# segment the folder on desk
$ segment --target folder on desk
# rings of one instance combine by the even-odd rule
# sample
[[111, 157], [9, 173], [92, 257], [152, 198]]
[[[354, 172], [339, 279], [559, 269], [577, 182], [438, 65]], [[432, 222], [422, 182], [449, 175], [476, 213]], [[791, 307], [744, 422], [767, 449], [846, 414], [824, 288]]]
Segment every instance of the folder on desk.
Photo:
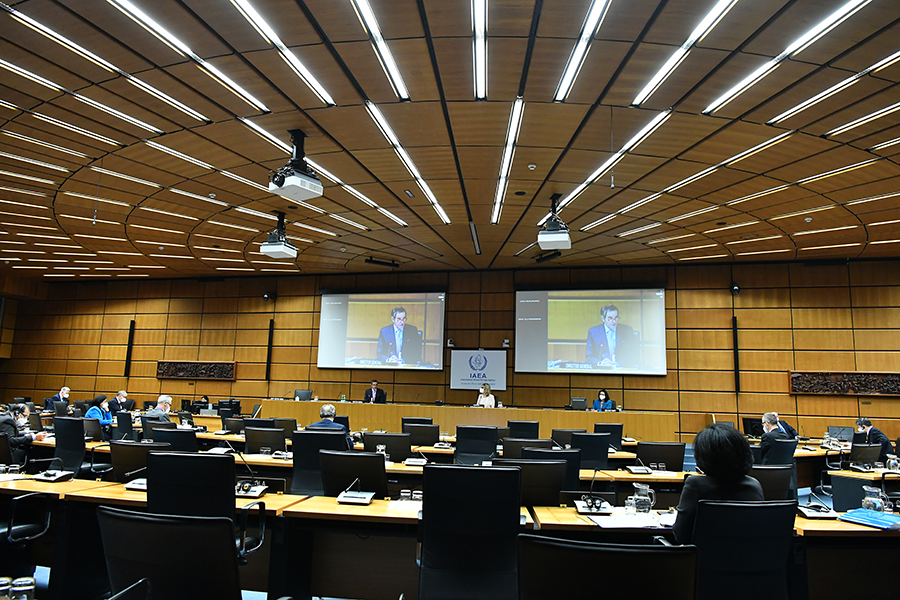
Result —
[[900, 515], [896, 515], [863, 508], [857, 508], [849, 511], [839, 516], [838, 519], [844, 521], [886, 530], [900, 530]]
[[133, 480], [124, 484], [125, 489], [129, 490], [138, 491], [147, 491], [147, 478], [137, 478]]

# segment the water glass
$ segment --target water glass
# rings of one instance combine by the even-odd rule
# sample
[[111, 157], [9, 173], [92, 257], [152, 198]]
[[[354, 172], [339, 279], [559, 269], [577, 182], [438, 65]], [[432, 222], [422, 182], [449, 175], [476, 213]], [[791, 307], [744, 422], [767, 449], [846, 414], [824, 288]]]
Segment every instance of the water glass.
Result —
[[634, 496], [627, 496], [625, 503], [625, 515], [636, 515], [636, 509], [635, 500]]
[[417, 501], [422, 501], [423, 499], [423, 491], [421, 490], [413, 490], [412, 493], [412, 500]]
[[10, 588], [9, 600], [34, 600], [35, 588], [35, 580], [31, 577], [20, 577], [12, 581]]
[[658, 463], [658, 467], [659, 471], [666, 471], [666, 464], [664, 463]]
[[412, 493], [410, 489], [401, 489], [400, 494], [400, 500], [403, 501], [408, 501], [412, 499]]
[[272, 453], [272, 448], [267, 446], [261, 446], [259, 450], [260, 454], [265, 455], [271, 455]]

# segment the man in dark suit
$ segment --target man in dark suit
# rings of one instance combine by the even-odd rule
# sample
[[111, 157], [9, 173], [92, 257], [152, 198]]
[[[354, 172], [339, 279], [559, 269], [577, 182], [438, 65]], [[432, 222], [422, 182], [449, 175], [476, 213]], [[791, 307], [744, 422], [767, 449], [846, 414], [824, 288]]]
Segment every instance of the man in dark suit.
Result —
[[309, 425], [308, 428], [313, 429], [336, 429], [344, 431], [346, 434], [346, 440], [349, 448], [353, 449], [353, 442], [350, 434], [342, 424], [334, 422], [336, 410], [333, 404], [324, 404], [320, 410], [320, 421]]
[[124, 390], [118, 392], [116, 396], [109, 402], [109, 408], [111, 415], [115, 415], [118, 412], [124, 410], [124, 404], [127, 397], [127, 392]]
[[401, 305], [392, 310], [391, 315], [392, 324], [385, 327], [380, 330], [377, 352], [378, 357], [384, 362], [400, 364], [415, 364], [421, 362], [422, 346], [421, 334], [415, 326], [406, 324], [407, 312]]
[[765, 465], [769, 464], [770, 456], [768, 456], [775, 446], [777, 440], [781, 439], [786, 440], [791, 439], [789, 435], [780, 429], [778, 415], [772, 411], [764, 414], [762, 420], [764, 432], [761, 438], [760, 447], [761, 464]]
[[171, 422], [168, 413], [171, 408], [172, 402], [172, 398], [167, 395], [160, 395], [158, 399], [157, 404], [154, 408], [146, 412], [145, 417], [152, 418], [160, 421]]
[[777, 413], [775, 413], [778, 420], [778, 425], [781, 430], [788, 435], [790, 439], [798, 437], [797, 431], [784, 420], [780, 418]]
[[619, 310], [614, 304], [608, 304], [601, 309], [600, 316], [603, 323], [589, 329], [586, 344], [586, 361], [599, 366], [635, 366], [639, 360], [637, 340], [633, 330], [629, 325], [619, 324]]
[[856, 424], [858, 431], [866, 433], [865, 444], [881, 444], [881, 450], [878, 461], [884, 463], [886, 460], [886, 454], [895, 454], [895, 451], [888, 437], [882, 432], [873, 426], [869, 418], [861, 417], [857, 419]]
[[66, 387], [62, 387], [59, 393], [56, 394], [49, 398], [45, 404], [45, 410], [55, 410], [55, 402], [64, 402], [68, 404], [68, 400], [70, 388]]
[[364, 402], [369, 403], [378, 403], [382, 404], [386, 403], [386, 395], [385, 391], [378, 388], [378, 380], [372, 380], [370, 388], [366, 390], [364, 397]]

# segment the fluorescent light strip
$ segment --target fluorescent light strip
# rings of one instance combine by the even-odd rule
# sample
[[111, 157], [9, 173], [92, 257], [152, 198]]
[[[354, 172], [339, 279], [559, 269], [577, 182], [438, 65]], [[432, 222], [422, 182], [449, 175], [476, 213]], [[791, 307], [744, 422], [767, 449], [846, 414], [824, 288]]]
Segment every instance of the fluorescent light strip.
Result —
[[268, 187], [259, 184], [255, 182], [242, 177], [225, 170], [218, 170], [219, 173], [234, 180], [264, 192], [269, 193]]
[[[38, 238], [42, 240], [54, 239], [58, 240], [69, 241], [73, 241], [67, 236], [57, 236], [45, 234], [39, 234], [21, 233], [21, 232], [16, 234], [21, 237], [31, 237]], [[55, 247], [74, 247], [72, 246], [52, 246]], [[80, 248], [80, 246], [73, 246], [76, 248]], [[33, 245], [39, 245], [38, 243]]]
[[351, 220], [345, 218], [339, 215], [331, 213], [328, 213], [328, 216], [334, 219], [359, 229], [366, 231], [370, 231], [370, 229], [366, 227]]
[[287, 239], [294, 241], [298, 241], [304, 243], [312, 244], [316, 243], [312, 240], [295, 236], [287, 235]]
[[800, 216], [813, 213], [832, 209], [836, 207], [836, 205], [829, 205], [808, 209], [802, 210], [773, 217], [766, 220], [769, 221], [774, 221], [782, 219], [796, 216]]
[[[48, 197], [48, 195], [43, 193], [34, 191], [15, 188], [4, 186], [0, 186], [0, 190], [9, 192], [41, 197]], [[0, 200], [0, 202], [24, 206], [32, 206], [38, 208], [48, 208], [40, 206], [21, 203], [4, 200]]]
[[252, 264], [266, 264], [280, 266], [294, 266], [294, 263], [289, 263], [273, 261], [252, 261]]
[[878, 157], [836, 169], [796, 181], [794, 184], [801, 185], [832, 177], [837, 175], [842, 174], [871, 165], [876, 162], [884, 159], [882, 157]]
[[900, 192], [894, 192], [881, 195], [869, 197], [848, 202], [844, 203], [845, 206], [849, 206], [890, 198], [900, 196]]
[[[246, 118], [239, 116], [236, 118], [247, 126], [261, 137], [278, 148], [290, 154], [292, 153], [292, 147], [279, 139], [258, 125]], [[239, 0], [232, 0], [233, 3]]]
[[39, 266], [19, 265], [15, 265], [11, 267], [14, 269], [20, 269], [45, 270], [48, 268], [44, 266]]
[[131, 269], [139, 268], [154, 269], [163, 269], [168, 268], [162, 265], [126, 265]]
[[727, 202], [724, 206], [730, 206], [742, 203], [754, 199], [775, 193], [788, 189], [795, 184], [785, 184], [765, 190]]
[[158, 128], [131, 116], [77, 93], [66, 90], [64, 91], [71, 93], [75, 98], [83, 103], [117, 118], [137, 127], [156, 134], [162, 134], [165, 132]]
[[473, 46], [474, 90], [476, 99], [485, 99], [487, 94], [487, 43], [486, 34], [488, 13], [487, 12], [487, 0], [472, 0]]
[[256, 233], [260, 233], [260, 230], [228, 223], [216, 221], [211, 221], [206, 221], [210, 224], [222, 226], [241, 230], [248, 231]]
[[520, 95], [512, 105], [505, 144], [502, 156], [498, 182], [496, 190], [491, 219], [491, 224], [498, 224], [507, 187], [508, 179], [513, 159], [524, 110], [524, 100]]
[[0, 133], [27, 142], [58, 151], [81, 158], [93, 158], [85, 154], [54, 144], [7, 130], [0, 130]]
[[117, 238], [111, 237], [101, 236], [82, 234], [74, 234], [73, 237], [77, 237], [89, 239], [93, 239], [107, 241], [124, 242], [128, 242], [129, 240], [121, 238]]
[[[50, 244], [46, 243], [37, 243], [37, 242], [32, 245], [39, 247], [46, 247], [68, 249], [84, 249], [79, 245]], [[70, 255], [68, 254], [54, 252], [55, 255]], [[93, 256], [91, 255], [85, 255], [88, 256]], [[66, 241], [71, 241], [70, 239]]]
[[179, 247], [183, 248], [187, 245], [181, 244], [161, 241], [145, 240], [135, 240], [134, 243], [141, 244], [145, 244], [157, 246], [161, 249], [164, 247]]
[[891, 65], [900, 60], [900, 50], [892, 55], [853, 75], [799, 104], [778, 115], [766, 123], [772, 125], [791, 117], [824, 100], [848, 88], [867, 75], [878, 71]]
[[296, 272], [296, 268], [292, 269], [279, 269], [263, 268], [259, 270], [262, 272], [267, 272], [286, 273], [290, 272], [292, 273]]
[[245, 268], [223, 267], [217, 267], [216, 270], [221, 271], [235, 271], [254, 272], [255, 270], [256, 269], [250, 268]]
[[705, 260], [708, 259], [723, 258], [729, 256], [728, 254], [721, 254], [717, 255], [713, 255], [693, 257], [688, 257], [680, 258], [677, 260], [682, 261]]
[[90, 200], [97, 202], [101, 202], [125, 207], [131, 207], [132, 205], [128, 203], [95, 196], [88, 195], [74, 192], [67, 191], [63, 191], [62, 194], [69, 196]]
[[49, 185], [56, 186], [57, 182], [50, 180], [31, 176], [3, 170], [0, 170], [0, 175], [12, 177]]
[[662, 225], [662, 223], [652, 223], [652, 224], [644, 226], [621, 233], [615, 236], [621, 238], [634, 234], [653, 229]]
[[295, 73], [324, 104], [331, 105], [337, 104], [320, 83], [309, 71], [290, 49], [289, 50], [272, 28], [246, 0], [231, 0], [233, 4], [244, 17], [254, 28], [266, 42], [275, 47], [283, 59]]
[[197, 233], [191, 234], [196, 237], [200, 237], [236, 243], [241, 243], [241, 244], [245, 243], [244, 240], [240, 240], [209, 235]]
[[785, 237], [781, 235], [774, 235], [765, 237], [750, 239], [737, 240], [725, 243], [728, 245], [734, 245], [755, 242], [768, 240], [777, 239]]
[[216, 170], [216, 168], [209, 164], [194, 158], [170, 148], [149, 140], [142, 140], [150, 147], [186, 161], [198, 166], [211, 170]]
[[[144, 256], [140, 253], [124, 252], [112, 251], [100, 250], [96, 252], [99, 254], [122, 255], [123, 256]], [[91, 256], [85, 253], [85, 255], [76, 255], [78, 256]], [[68, 255], [77, 256], [74, 254], [70, 254]]]
[[0, 151], [0, 157], [4, 157], [10, 159], [58, 171], [67, 173], [71, 171], [64, 167], [28, 158]]
[[278, 221], [277, 215], [264, 213], [255, 210], [242, 207], [236, 207], [235, 210], [239, 212], [257, 217], [271, 220]]
[[35, 219], [41, 220], [45, 220], [49, 221], [54, 220], [49, 217], [45, 217], [41, 216], [24, 214], [20, 213], [14, 213], [10, 212], [0, 211], [0, 215], [4, 215], [9, 216]]
[[867, 123], [898, 111], [900, 108], [900, 102], [896, 103], [864, 116], [831, 130], [823, 134], [827, 137], [841, 134]]
[[675, 70], [687, 56], [694, 45], [702, 40], [721, 20], [738, 0], [720, 0], [702, 20], [682, 45], [668, 60], [658, 72], [654, 75], [643, 89], [632, 102], [632, 106], [638, 106], [647, 100]]
[[215, 67], [208, 63], [172, 34], [129, 1], [125, 0], [107, 0], [161, 41], [178, 53], [193, 60], [204, 72], [250, 105], [262, 112], [270, 112], [267, 106], [250, 94]]
[[197, 221], [201, 221], [198, 218], [191, 216], [184, 215], [147, 207], [139, 206], [138, 209], [150, 212], [161, 214], [168, 216], [190, 220]]
[[239, 250], [210, 247], [198, 246], [193, 246], [193, 250], [204, 250], [213, 252], [234, 253], [241, 253], [241, 251]]
[[747, 222], [743, 222], [741, 223], [704, 231], [701, 233], [708, 234], [728, 230], [756, 224], [760, 221], [749, 221]]
[[351, 0], [361, 22], [369, 35], [376, 54], [397, 96], [402, 100], [409, 100], [410, 96], [398, 67], [397, 66], [389, 47], [384, 39], [378, 22], [368, 0]]
[[152, 187], [163, 188], [163, 186], [159, 184], [134, 177], [124, 174], [94, 166], [90, 166], [91, 169], [99, 173], [108, 175], [133, 182]]
[[175, 259], [191, 259], [195, 258], [194, 256], [178, 255], [154, 254], [149, 254], [150, 257], [158, 258]]
[[710, 244], [702, 245], [697, 246], [667, 250], [664, 252], [669, 253], [674, 253], [708, 248], [717, 246], [719, 244], [714, 243]]
[[2, 59], [0, 59], [0, 67], [4, 68], [15, 74], [19, 75], [54, 91], [62, 93], [70, 92], [61, 86], [36, 74], [17, 66]]
[[885, 244], [892, 243], [896, 243], [900, 242], [900, 240], [895, 239], [893, 240], [887, 240], [873, 241], [869, 242], [870, 245]]
[[712, 114], [726, 105], [777, 68], [782, 61], [798, 54], [829, 32], [870, 2], [872, 0], [851, 0], [807, 32], [789, 46], [780, 54], [757, 69], [703, 110], [702, 114]]
[[799, 248], [800, 251], [811, 250], [817, 250], [826, 249], [839, 248], [852, 247], [861, 245], [861, 243], [850, 243], [848, 244], [841, 244], [820, 246], [801, 248]]
[[708, 213], [717, 210], [722, 207], [717, 205], [715, 206], [711, 206], [688, 213], [666, 220], [666, 223], [673, 223], [681, 220]]
[[247, 262], [243, 259], [233, 259], [229, 258], [211, 257], [197, 257], [201, 260], [211, 261], [226, 262], [235, 262], [242, 263]]
[[727, 166], [732, 166], [747, 158], [774, 146], [786, 140], [796, 132], [796, 130], [790, 130], [762, 143], [755, 146], [734, 156], [719, 164]]
[[900, 138], [895, 138], [879, 144], [878, 144], [867, 149], [869, 151], [875, 151], [879, 150], [896, 145], [896, 144], [900, 143]]
[[366, 99], [366, 108], [370, 115], [385, 137], [393, 147], [406, 168], [414, 178], [421, 189], [444, 224], [450, 224], [450, 220], [443, 208], [434, 195], [430, 188], [419, 173], [414, 163], [405, 150], [400, 144], [398, 139], [383, 115], [376, 105], [370, 101]]
[[38, 119], [67, 130], [75, 132], [90, 138], [110, 145], [119, 146], [125, 145], [110, 138], [100, 135], [67, 122], [27, 109], [18, 106], [12, 103], [0, 100], [0, 106], [23, 112], [29, 114]]
[[893, 220], [878, 222], [869, 223], [868, 226], [876, 226], [889, 224], [893, 224], [900, 223], [900, 219], [896, 220]]
[[337, 234], [333, 232], [318, 228], [308, 225], [294, 221], [293, 224], [299, 227], [327, 235], [337, 237]]
[[150, 230], [157, 232], [162, 232], [174, 234], [179, 235], [185, 235], [185, 232], [181, 231], [165, 229], [154, 227], [144, 226], [135, 224], [127, 223], [126, 225], [131, 228], [134, 228]]
[[803, 231], [790, 234], [793, 237], [814, 234], [827, 233], [844, 230], [853, 229], [857, 228], [859, 225], [852, 225], [826, 229], [812, 230]]
[[583, 232], [587, 231], [612, 220], [618, 215], [615, 213], [613, 213], [580, 228], [580, 231]]
[[47, 277], [60, 277], [58, 278], [70, 277], [74, 278], [76, 274], [62, 274], [46, 273], [42, 276]]
[[175, 188], [166, 188], [171, 192], [188, 197], [200, 200], [217, 205], [227, 207], [231, 206], [228, 203], [204, 196], [185, 191]]
[[67, 215], [63, 214], [58, 216], [58, 218], [66, 218], [86, 221], [90, 221], [94, 223], [98, 223], [114, 225], [121, 225], [122, 223], [118, 222], [96, 219], [89, 217], [84, 217], [72, 215]]
[[[19, 223], [5, 222], [0, 222], [0, 225], [8, 226], [13, 227], [20, 227], [32, 229], [40, 229], [42, 230], [55, 231], [59, 229], [54, 227], [49, 227]], [[50, 236], [39, 236], [45, 238]], [[22, 233], [18, 235], [23, 235]]]
[[755, 251], [749, 252], [736, 253], [735, 256], [742, 256], [757, 255], [779, 253], [791, 252], [794, 250], [788, 249], [782, 249], [778, 250]]
[[692, 237], [697, 234], [691, 233], [692, 234], [687, 234], [669, 237], [659, 239], [646, 242], [647, 245], [651, 245], [681, 239]]
[[564, 70], [554, 96], [554, 101], [561, 102], [565, 100], [572, 88], [589, 49], [592, 38], [601, 25], [612, 0], [593, 0], [585, 18], [581, 31]]

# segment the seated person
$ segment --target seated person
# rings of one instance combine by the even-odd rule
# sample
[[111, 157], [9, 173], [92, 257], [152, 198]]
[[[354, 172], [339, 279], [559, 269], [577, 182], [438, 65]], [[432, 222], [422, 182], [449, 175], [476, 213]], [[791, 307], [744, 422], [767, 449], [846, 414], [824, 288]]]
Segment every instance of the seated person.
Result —
[[309, 425], [308, 427], [314, 429], [338, 429], [343, 430], [346, 434], [347, 443], [349, 449], [353, 449], [353, 442], [350, 436], [350, 434], [342, 424], [334, 422], [336, 410], [333, 404], [324, 404], [320, 410], [320, 421]]
[[490, 385], [486, 383], [481, 386], [475, 405], [475, 406], [492, 408], [496, 408], [496, 400], [491, 391]]
[[787, 440], [792, 438], [785, 432], [779, 428], [779, 421], [778, 416], [775, 412], [764, 413], [762, 420], [763, 428], [764, 432], [760, 441], [760, 452], [761, 464], [765, 465], [770, 463], [770, 458], [769, 453], [775, 447], [776, 441], [780, 439]]
[[870, 419], [865, 417], [861, 417], [856, 420], [857, 431], [866, 433], [865, 444], [880, 444], [882, 448], [880, 454], [878, 461], [884, 463], [888, 454], [895, 454], [894, 448], [888, 437], [878, 429], [873, 427]]
[[104, 440], [109, 441], [112, 435], [112, 429], [113, 417], [108, 408], [107, 396], [103, 395], [97, 395], [91, 403], [90, 407], [84, 417], [89, 418], [98, 419], [103, 433]]
[[698, 470], [706, 475], [686, 478], [677, 509], [677, 515], [673, 530], [677, 541], [682, 544], [691, 543], [697, 507], [700, 500], [719, 500], [760, 501], [764, 500], [762, 487], [757, 480], [749, 476], [753, 461], [749, 444], [745, 437], [732, 426], [724, 423], [713, 423], [697, 435], [694, 442], [694, 453]]
[[171, 408], [172, 402], [172, 398], [167, 395], [160, 395], [158, 399], [157, 404], [154, 408], [146, 412], [146, 417], [166, 422], [171, 422], [168, 413]]
[[16, 464], [24, 464], [26, 457], [26, 449], [33, 441], [44, 439], [48, 435], [44, 432], [30, 433], [23, 432], [28, 424], [29, 408], [25, 405], [14, 405], [10, 406], [0, 405], [0, 433], [5, 433], [9, 442], [13, 460]]
[[127, 392], [124, 390], [120, 390], [117, 394], [109, 403], [109, 408], [110, 414], [114, 417], [117, 412], [124, 410], [125, 402], [127, 398]]
[[70, 391], [70, 387], [62, 387], [58, 393], [46, 400], [44, 409], [50, 411], [55, 411], [55, 402], [64, 402], [68, 404], [68, 400]]
[[779, 429], [788, 435], [790, 439], [798, 438], [798, 434], [796, 430], [784, 420], [780, 418], [776, 412], [775, 414], [778, 421], [778, 425]]
[[615, 409], [606, 389], [601, 389], [598, 393], [598, 398], [594, 400], [592, 408], [593, 411], [611, 411]]
[[378, 381], [373, 379], [371, 382], [371, 387], [367, 389], [364, 395], [364, 403], [375, 403], [386, 404], [386, 392], [383, 390], [378, 388]]

